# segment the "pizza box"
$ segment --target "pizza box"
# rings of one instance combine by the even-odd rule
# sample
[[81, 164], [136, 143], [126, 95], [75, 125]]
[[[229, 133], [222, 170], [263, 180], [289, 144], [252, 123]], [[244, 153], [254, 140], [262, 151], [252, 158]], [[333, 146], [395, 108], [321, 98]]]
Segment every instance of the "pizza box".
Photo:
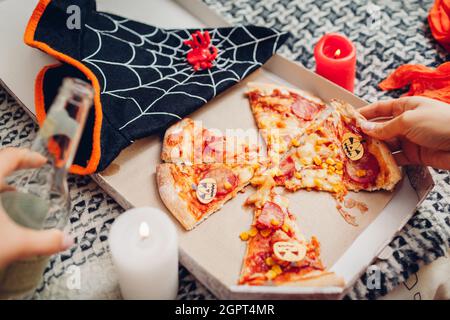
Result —
[[[273, 298], [289, 298], [294, 299], [317, 298], [340, 299], [409, 219], [434, 185], [428, 168], [410, 167], [405, 172], [405, 177], [398, 185], [394, 192], [363, 192], [350, 195], [354, 199], [367, 203], [369, 210], [364, 214], [356, 214], [358, 227], [347, 224], [337, 211], [335, 202], [329, 193], [300, 191], [286, 194], [290, 200], [290, 209], [296, 216], [302, 232], [307, 236], [316, 235], [321, 243], [323, 262], [328, 268], [344, 278], [346, 283], [345, 288], [329, 287], [262, 286], [258, 287], [241, 286], [237, 284], [246, 244], [239, 239], [240, 232], [248, 229], [252, 220], [252, 211], [241, 206], [245, 200], [254, 191], [251, 186], [192, 231], [186, 232], [174, 218], [179, 234], [180, 262], [218, 297], [224, 299]], [[264, 67], [250, 75], [247, 79], [214, 99], [190, 116], [196, 120], [201, 120], [205, 127], [221, 129], [257, 129], [244, 94], [247, 81], [274, 83], [307, 90], [327, 101], [334, 98], [345, 100], [358, 108], [367, 103], [363, 100], [296, 63], [276, 54]], [[52, 58], [23, 44], [22, 37], [27, 20], [36, 4], [35, 0], [7, 0], [0, 3], [0, 36], [7, 45], [0, 52], [0, 80], [21, 103], [30, 114], [34, 116], [34, 77], [43, 66], [53, 62]], [[93, 176], [96, 182], [124, 208], [151, 206], [160, 208], [172, 217], [160, 200], [155, 180], [156, 166], [160, 163], [161, 137], [154, 136], [137, 141], [123, 152], [107, 169]], [[177, 1], [161, 0], [152, 1], [140, 0], [125, 1], [117, 0], [98, 0], [99, 10], [111, 12], [147, 23], [169, 28], [182, 27], [227, 26], [226, 22], [199, 0], [181, 0]]]

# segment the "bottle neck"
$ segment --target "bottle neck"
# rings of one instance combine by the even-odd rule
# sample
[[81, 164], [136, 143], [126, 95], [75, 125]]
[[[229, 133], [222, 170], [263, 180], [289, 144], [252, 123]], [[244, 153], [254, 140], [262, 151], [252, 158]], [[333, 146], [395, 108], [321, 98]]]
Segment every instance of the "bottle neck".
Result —
[[71, 166], [77, 150], [92, 101], [93, 95], [91, 87], [85, 83], [79, 80], [68, 78], [64, 81], [55, 100], [52, 105], [32, 147], [33, 151], [40, 152], [50, 160], [56, 168], [67, 172]]
[[29, 174], [23, 175], [16, 185], [19, 189], [38, 195], [45, 190], [51, 189], [62, 194], [68, 194], [66, 178], [68, 171], [73, 162], [82, 133], [92, 102], [93, 94], [91, 86], [80, 80], [69, 78], [65, 78], [57, 96], [48, 111], [47, 115], [31, 147], [31, 150], [41, 154], [47, 158], [47, 163], [42, 167], [32, 171]]

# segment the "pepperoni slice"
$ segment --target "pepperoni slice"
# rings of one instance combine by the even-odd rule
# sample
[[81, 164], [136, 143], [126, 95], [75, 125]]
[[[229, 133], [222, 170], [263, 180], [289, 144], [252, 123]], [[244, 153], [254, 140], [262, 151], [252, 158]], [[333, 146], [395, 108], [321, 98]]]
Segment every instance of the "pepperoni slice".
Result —
[[251, 256], [247, 259], [248, 263], [248, 267], [251, 274], [260, 273], [264, 273], [271, 269], [270, 268], [265, 262], [265, 261], [269, 256], [270, 258], [270, 253], [266, 252], [262, 251], [264, 252], [259, 252]]
[[350, 179], [358, 183], [363, 184], [369, 184], [373, 183], [376, 179], [380, 171], [380, 167], [378, 161], [374, 155], [369, 152], [365, 152], [363, 157], [359, 160], [355, 161], [348, 160], [346, 163], [345, 170]]
[[283, 184], [285, 180], [290, 179], [294, 175], [295, 169], [295, 163], [293, 159], [289, 156], [282, 160], [279, 167], [282, 173], [278, 176], [274, 177], [275, 182], [278, 184]]
[[261, 213], [258, 217], [256, 222], [256, 226], [260, 229], [268, 229], [266, 228], [274, 229], [278, 229], [283, 225], [284, 221], [284, 214], [280, 206], [273, 202], [266, 202], [263, 207]]
[[297, 100], [292, 104], [291, 109], [294, 114], [301, 119], [309, 121], [313, 119], [315, 114], [318, 112], [320, 107], [316, 104], [315, 103], [303, 98], [299, 96], [295, 99]]
[[207, 172], [202, 178], [203, 179], [208, 178], [212, 178], [216, 180], [217, 186], [217, 191], [216, 196], [222, 196], [227, 194], [236, 188], [238, 184], [238, 179], [237, 175], [235, 175], [231, 169], [223, 167], [215, 168]]
[[362, 137], [364, 135], [361, 129], [357, 126], [356, 121], [352, 121], [352, 122], [345, 123], [346, 128], [351, 132]]

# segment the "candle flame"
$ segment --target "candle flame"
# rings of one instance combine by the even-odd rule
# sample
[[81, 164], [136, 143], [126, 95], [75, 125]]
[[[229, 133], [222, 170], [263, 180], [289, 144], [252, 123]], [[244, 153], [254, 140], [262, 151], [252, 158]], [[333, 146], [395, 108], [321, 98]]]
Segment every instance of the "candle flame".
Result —
[[144, 221], [145, 222], [141, 222], [139, 229], [139, 234], [141, 238], [141, 240], [143, 240], [149, 237], [150, 233], [150, 231], [148, 223]]
[[341, 50], [339, 49], [337, 49], [334, 54], [334, 58], [338, 58], [341, 54]]

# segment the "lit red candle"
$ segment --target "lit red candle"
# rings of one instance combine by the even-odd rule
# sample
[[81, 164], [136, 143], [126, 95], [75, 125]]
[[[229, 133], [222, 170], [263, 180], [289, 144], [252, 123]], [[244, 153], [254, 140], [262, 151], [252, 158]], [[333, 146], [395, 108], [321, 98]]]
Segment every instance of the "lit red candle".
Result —
[[340, 86], [352, 92], [354, 91], [354, 86], [356, 67], [356, 49], [353, 43], [346, 36], [336, 33], [330, 33], [324, 35], [315, 46], [314, 53], [316, 64], [316, 72], [320, 75], [326, 78]]

